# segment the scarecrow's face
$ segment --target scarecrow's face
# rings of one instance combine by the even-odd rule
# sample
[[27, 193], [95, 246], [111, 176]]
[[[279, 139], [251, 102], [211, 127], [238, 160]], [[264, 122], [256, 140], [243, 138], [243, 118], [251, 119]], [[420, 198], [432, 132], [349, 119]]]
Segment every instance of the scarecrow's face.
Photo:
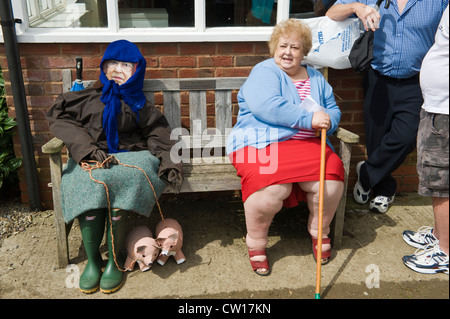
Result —
[[113, 80], [119, 85], [126, 83], [128, 79], [132, 76], [136, 69], [136, 63], [126, 62], [114, 60], [109, 60], [104, 62], [104, 72], [108, 80]]

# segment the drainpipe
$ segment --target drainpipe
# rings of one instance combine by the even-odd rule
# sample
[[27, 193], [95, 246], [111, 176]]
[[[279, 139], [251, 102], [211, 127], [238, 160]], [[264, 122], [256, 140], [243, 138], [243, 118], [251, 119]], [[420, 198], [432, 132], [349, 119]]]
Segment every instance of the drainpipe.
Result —
[[15, 26], [15, 22], [12, 10], [11, 0], [0, 0], [0, 17], [3, 36], [7, 59], [10, 78], [16, 115], [23, 158], [23, 164], [25, 169], [27, 186], [30, 203], [31, 210], [41, 210], [36, 165], [34, 155], [34, 150], [31, 132], [23, 78], [17, 41]]

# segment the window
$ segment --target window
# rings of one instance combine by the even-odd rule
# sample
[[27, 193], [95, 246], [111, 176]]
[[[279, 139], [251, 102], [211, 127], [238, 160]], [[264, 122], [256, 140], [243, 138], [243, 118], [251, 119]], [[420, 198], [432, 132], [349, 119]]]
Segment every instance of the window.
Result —
[[209, 0], [206, 3], [206, 27], [237, 26], [272, 26], [276, 24], [277, 4], [274, 0]]
[[290, 17], [299, 18], [314, 17], [314, 5], [317, 0], [17, 0], [12, 3], [15, 17], [21, 20], [22, 24], [15, 24], [19, 42], [108, 42], [123, 38], [136, 42], [175, 42], [234, 41], [267, 41], [275, 24]]
[[106, 14], [106, 0], [91, 0], [87, 1], [67, 0], [26, 0], [29, 20], [29, 26], [32, 28], [55, 28], [78, 27], [107, 27]]
[[119, 28], [154, 28], [177, 27], [195, 27], [194, 14], [194, 0], [118, 0], [119, 22]]

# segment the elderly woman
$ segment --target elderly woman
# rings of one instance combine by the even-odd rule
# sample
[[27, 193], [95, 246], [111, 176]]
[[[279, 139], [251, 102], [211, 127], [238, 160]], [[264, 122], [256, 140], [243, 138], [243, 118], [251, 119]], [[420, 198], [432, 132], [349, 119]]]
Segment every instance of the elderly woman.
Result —
[[[252, 268], [258, 275], [268, 275], [270, 270], [266, 252], [268, 230], [275, 214], [283, 207], [294, 207], [301, 201], [307, 201], [309, 210], [308, 230], [312, 238], [314, 258], [316, 258], [318, 227], [318, 209], [320, 162], [320, 140], [315, 133], [325, 127], [329, 136], [337, 127], [340, 120], [341, 112], [336, 104], [331, 86], [325, 80], [321, 73], [310, 67], [301, 64], [303, 57], [307, 55], [312, 45], [311, 32], [308, 27], [298, 20], [290, 19], [279, 24], [275, 27], [269, 43], [270, 52], [273, 57], [256, 65], [238, 93], [239, 111], [237, 122], [227, 140], [227, 152], [241, 180], [247, 230], [246, 241]], [[326, 175], [323, 218], [323, 253], [319, 258], [324, 265], [331, 256], [330, 240], [327, 236], [330, 230], [329, 226], [333, 218], [343, 191], [344, 170], [341, 161], [327, 140], [326, 161]]]
[[[80, 290], [85, 293], [91, 293], [100, 288], [103, 293], [111, 293], [120, 288], [123, 278], [123, 260], [120, 255], [127, 230], [127, 213], [132, 211], [148, 217], [156, 201], [166, 185], [178, 192], [183, 178], [181, 164], [171, 162], [170, 151], [173, 143], [170, 139], [170, 127], [165, 117], [160, 111], [147, 101], [142, 91], [146, 66], [146, 62], [137, 46], [125, 40], [119, 40], [110, 44], [106, 49], [100, 65], [100, 78], [92, 86], [81, 91], [69, 92], [61, 95], [46, 115], [51, 132], [65, 143], [71, 156], [63, 173], [61, 188], [64, 218], [67, 223], [78, 217], [88, 262], [79, 281]], [[102, 274], [102, 259], [99, 249], [104, 234], [105, 220], [107, 227], [107, 241], [109, 253], [109, 260]], [[132, 165], [142, 169], [146, 174], [137, 169], [123, 166], [121, 163]], [[106, 183], [107, 191], [103, 185], [96, 183], [94, 179]], [[100, 169], [91, 170], [94, 166]]]

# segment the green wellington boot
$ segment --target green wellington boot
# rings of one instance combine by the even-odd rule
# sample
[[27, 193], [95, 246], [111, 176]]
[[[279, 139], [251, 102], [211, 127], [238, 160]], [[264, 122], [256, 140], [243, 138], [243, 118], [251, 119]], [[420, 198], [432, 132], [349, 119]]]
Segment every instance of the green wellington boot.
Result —
[[93, 293], [99, 288], [99, 284], [102, 273], [101, 271], [102, 263], [102, 258], [99, 249], [103, 237], [105, 225], [105, 215], [106, 211], [103, 209], [89, 211], [78, 218], [80, 226], [84, 247], [88, 258], [88, 262], [79, 280], [79, 289], [84, 293]]
[[[123, 279], [123, 273], [117, 266], [123, 268], [124, 260], [122, 257], [120, 252], [124, 246], [127, 230], [127, 211], [114, 209], [113, 208], [111, 217], [112, 221], [112, 225], [110, 225], [109, 216], [106, 217], [107, 223], [107, 239], [109, 255], [109, 259], [100, 281], [100, 290], [104, 293], [113, 293], [121, 287]], [[111, 228], [112, 228], [114, 240], [114, 252], [113, 249], [113, 241], [111, 237]], [[115, 260], [117, 261], [117, 265], [116, 264]]]

